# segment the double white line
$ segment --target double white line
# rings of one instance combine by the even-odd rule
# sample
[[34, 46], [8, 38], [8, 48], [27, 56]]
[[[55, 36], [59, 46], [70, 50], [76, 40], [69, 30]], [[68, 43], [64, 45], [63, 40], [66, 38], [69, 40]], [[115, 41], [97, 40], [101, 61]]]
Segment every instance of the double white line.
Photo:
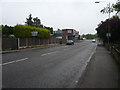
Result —
[[29, 58], [24, 58], [22, 59], [21, 59], [9, 62], [1, 64], [0, 63], [0, 67], [2, 65], [6, 65], [11, 64], [17, 62], [23, 61], [28, 59]]

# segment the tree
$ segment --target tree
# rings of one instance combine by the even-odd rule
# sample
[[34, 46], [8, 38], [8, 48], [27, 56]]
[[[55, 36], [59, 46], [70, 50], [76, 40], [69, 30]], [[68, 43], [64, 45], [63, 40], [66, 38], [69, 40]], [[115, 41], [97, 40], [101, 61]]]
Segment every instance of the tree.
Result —
[[31, 26], [42, 28], [48, 29], [51, 33], [52, 35], [53, 33], [53, 28], [52, 27], [48, 27], [41, 24], [41, 20], [37, 17], [33, 18], [31, 13], [27, 19], [26, 17], [26, 23], [25, 21], [26, 25]]
[[100, 12], [104, 14], [104, 13], [107, 14], [105, 13], [110, 13], [114, 11], [118, 12], [116, 14], [116, 16], [119, 11], [120, 13], [120, 0], [119, 0], [115, 3], [117, 4], [112, 4], [112, 6], [110, 6], [110, 2], [108, 5], [107, 3], [107, 6], [103, 8]]
[[119, 36], [120, 32], [120, 20], [118, 16], [117, 15], [118, 12], [120, 12], [120, 0], [119, 0], [115, 3], [117, 4], [112, 4], [112, 6], [110, 6], [110, 2], [107, 6], [108, 7], [103, 7], [105, 8], [100, 11], [104, 14], [105, 12], [105, 14], [108, 13], [110, 14], [111, 12], [116, 11], [117, 12], [115, 17], [114, 15], [112, 18], [106, 19], [106, 20], [101, 22], [98, 26], [98, 28], [96, 28], [98, 36], [102, 39], [105, 41], [103, 42], [107, 42], [107, 38], [108, 39], [106, 35], [106, 33], [111, 33], [111, 37], [109, 37], [109, 41], [112, 42], [116, 41], [119, 42], [120, 40], [120, 34]]
[[83, 33], [82, 37], [88, 39], [92, 39], [97, 38], [97, 34], [88, 34], [84, 35]]
[[114, 3], [113, 6], [114, 9], [117, 13], [120, 12], [120, 0], [118, 0], [115, 5]]
[[8, 36], [12, 34], [13, 34], [13, 27], [12, 26], [4, 25], [6, 26], [2, 25], [2, 35], [4, 36]]
[[33, 26], [32, 15], [31, 13], [27, 19], [26, 17], [26, 22], [25, 23], [29, 26]]
[[35, 18], [33, 18], [33, 22], [34, 20], [33, 25], [33, 26], [38, 27], [42, 26], [41, 25], [41, 22], [39, 18], [37, 17]]
[[109, 26], [109, 30], [110, 28], [109, 33], [111, 33], [111, 37], [109, 38], [110, 42], [120, 42], [120, 34], [119, 36], [120, 32], [120, 18], [119, 20], [118, 16], [113, 16], [113, 17], [109, 19], [105, 19], [107, 20], [101, 22], [96, 29], [97, 31], [98, 37], [99, 37], [105, 42], [107, 42], [107, 38], [106, 33], [108, 33], [108, 22], [110, 27]]
[[103, 8], [100, 12], [104, 14], [113, 12], [113, 8], [114, 7], [110, 6], [110, 2], [108, 5], [107, 3], [107, 6]]
[[49, 30], [50, 30], [51, 34], [53, 34], [53, 28], [51, 27], [47, 27], [45, 26], [43, 27]]

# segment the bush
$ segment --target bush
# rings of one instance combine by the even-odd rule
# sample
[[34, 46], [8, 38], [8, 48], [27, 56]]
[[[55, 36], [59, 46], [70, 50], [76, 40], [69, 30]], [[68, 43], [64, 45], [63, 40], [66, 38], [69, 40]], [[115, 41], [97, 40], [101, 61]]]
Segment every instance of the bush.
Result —
[[35, 31], [39, 32], [38, 33], [37, 37], [40, 38], [49, 38], [50, 36], [50, 31], [46, 29], [42, 28], [38, 28], [30, 26], [18, 25], [17, 24], [14, 28], [13, 34], [14, 32], [15, 37], [23, 38], [27, 38], [32, 37], [32, 36], [31, 32]]
[[4, 36], [8, 36], [12, 34], [13, 34], [13, 27], [11, 26], [4, 25], [6, 26], [1, 25], [3, 26], [1, 26], [2, 30], [2, 35]]
[[105, 19], [107, 20], [101, 22], [96, 29], [97, 31], [98, 36], [105, 42], [108, 42], [108, 38], [106, 37], [106, 33], [111, 33], [111, 37], [109, 37], [109, 39], [110, 43], [115, 42], [120, 42], [120, 20], [118, 16], [113, 16], [113, 17], [109, 19]]

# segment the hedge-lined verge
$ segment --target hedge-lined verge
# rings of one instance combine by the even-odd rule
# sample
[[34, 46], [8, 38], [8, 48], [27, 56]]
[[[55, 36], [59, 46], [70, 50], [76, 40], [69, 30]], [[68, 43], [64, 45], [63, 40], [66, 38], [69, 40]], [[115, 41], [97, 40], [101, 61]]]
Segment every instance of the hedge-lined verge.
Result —
[[35, 31], [39, 32], [38, 33], [37, 37], [40, 38], [50, 38], [50, 31], [44, 28], [38, 28], [30, 26], [20, 25], [16, 25], [14, 28], [13, 32], [15, 36], [16, 37], [23, 38], [27, 38], [32, 37], [32, 36], [31, 32]]

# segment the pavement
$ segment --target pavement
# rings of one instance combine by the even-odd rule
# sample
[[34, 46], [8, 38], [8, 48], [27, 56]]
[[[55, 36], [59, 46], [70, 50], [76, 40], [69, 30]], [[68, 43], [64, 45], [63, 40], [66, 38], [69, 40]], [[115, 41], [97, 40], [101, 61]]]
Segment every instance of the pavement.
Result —
[[120, 88], [119, 85], [120, 87], [120, 70], [117, 63], [116, 63], [114, 59], [111, 55], [109, 51], [108, 51], [102, 46], [98, 46], [95, 53], [92, 57], [87, 67], [86, 66], [86, 71], [85, 69], [84, 73], [81, 78], [80, 78], [78, 83], [76, 87], [79, 88]]

